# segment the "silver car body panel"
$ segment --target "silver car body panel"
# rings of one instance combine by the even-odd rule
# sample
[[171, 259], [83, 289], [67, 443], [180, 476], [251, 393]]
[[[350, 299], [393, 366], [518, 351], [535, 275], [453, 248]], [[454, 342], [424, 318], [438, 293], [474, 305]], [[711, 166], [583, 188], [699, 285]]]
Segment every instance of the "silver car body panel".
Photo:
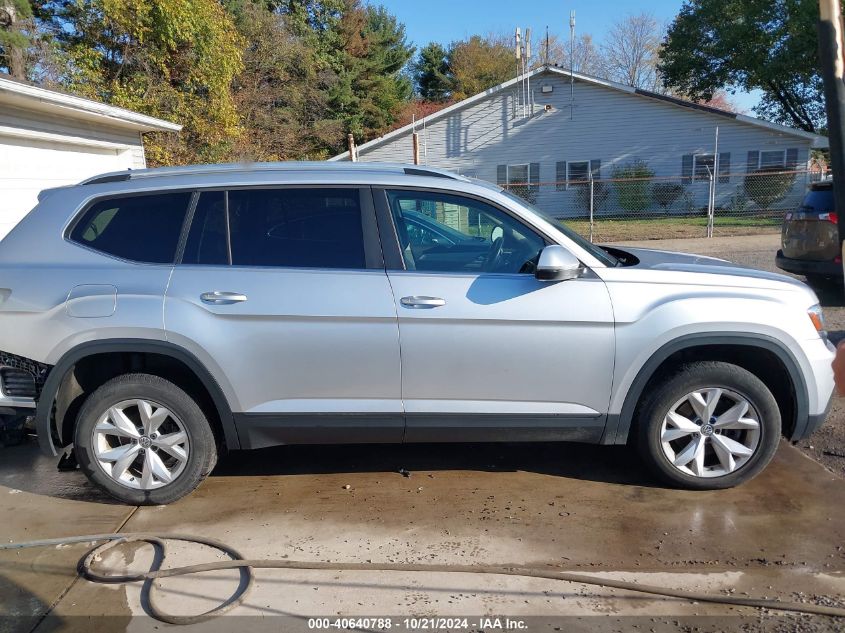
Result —
[[[814, 330], [806, 310], [819, 301], [808, 287], [787, 277], [739, 268], [711, 258], [638, 250], [639, 265], [609, 267], [551, 223], [504, 194], [454, 175], [405, 173], [406, 166], [319, 165], [190, 167], [117, 174], [112, 180], [44, 192], [38, 205], [0, 244], [0, 350], [52, 365], [85, 342], [127, 338], [165, 342], [185, 349], [208, 370], [236, 414], [263, 416], [324, 413], [405, 415], [411, 429], [415, 416], [428, 425], [432, 414], [525, 417], [548, 416], [552, 425], [571, 419], [589, 426], [621, 413], [632, 384], [653, 355], [666, 344], [688, 335], [742, 334], [775, 339], [794, 359], [806, 384], [809, 416], [823, 415], [832, 394], [832, 346]], [[583, 279], [544, 283], [529, 276], [426, 274], [403, 272], [227, 268], [137, 264], [94, 252], [64, 239], [65, 231], [81, 209], [101, 196], [143, 192], [282, 185], [415, 186], [482, 197], [505, 209], [578, 257], [589, 270]], [[246, 294], [248, 301], [226, 306], [203, 305], [198, 296], [211, 290]], [[401, 305], [402, 296], [442, 297], [446, 304], [427, 310], [409, 310]], [[0, 394], [0, 406], [26, 406]], [[113, 309], [109, 309], [110, 294], [103, 287], [114, 287]], [[89, 285], [100, 289], [78, 293]]]
[[[540, 282], [531, 275], [462, 275], [391, 271], [389, 275], [398, 313], [403, 366], [402, 393], [407, 413], [552, 414], [588, 417], [604, 415], [609, 400], [614, 359], [614, 323], [612, 307], [605, 284], [595, 276], [559, 283]], [[432, 309], [414, 309], [401, 305], [402, 296], [431, 296], [443, 299], [446, 304]]]
[[[168, 341], [181, 345], [197, 356], [206, 354], [214, 358], [217, 365], [225, 368], [227, 396], [234, 411], [246, 413], [402, 413], [398, 333], [395, 310], [387, 277], [383, 271], [360, 271], [188, 266], [177, 266], [168, 288], [164, 311]], [[238, 292], [248, 297], [245, 302], [228, 305], [211, 305], [201, 302], [200, 295], [209, 291]]]

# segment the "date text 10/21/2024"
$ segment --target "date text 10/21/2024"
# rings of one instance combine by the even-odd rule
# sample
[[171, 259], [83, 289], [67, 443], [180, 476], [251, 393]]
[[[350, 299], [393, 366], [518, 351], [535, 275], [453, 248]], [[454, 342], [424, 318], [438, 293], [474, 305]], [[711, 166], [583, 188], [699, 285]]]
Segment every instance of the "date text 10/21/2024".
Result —
[[467, 630], [502, 631], [523, 631], [529, 629], [525, 620], [505, 617], [487, 616], [473, 618], [455, 617], [404, 617], [400, 618], [382, 617], [356, 617], [308, 618], [308, 629], [313, 630], [338, 630], [361, 629], [389, 631], [444, 631]]

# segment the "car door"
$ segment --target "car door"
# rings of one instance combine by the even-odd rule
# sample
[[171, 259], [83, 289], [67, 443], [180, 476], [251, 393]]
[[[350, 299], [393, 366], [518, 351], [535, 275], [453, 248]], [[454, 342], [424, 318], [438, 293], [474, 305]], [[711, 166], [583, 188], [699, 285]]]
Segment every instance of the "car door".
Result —
[[[533, 274], [539, 254], [549, 241], [506, 210], [475, 197], [432, 191], [398, 188], [374, 191], [382, 225], [392, 221], [392, 230], [383, 229], [385, 255], [399, 321], [402, 368], [402, 396], [406, 414], [406, 441], [549, 439], [598, 441], [603, 433], [611, 387], [614, 357], [614, 322], [609, 294], [603, 282], [589, 271], [577, 279], [560, 282], [538, 281]], [[467, 238], [448, 244], [416, 244], [404, 221], [406, 212], [410, 218], [420, 213]]]
[[176, 266], [165, 299], [165, 321], [169, 339], [190, 349], [217, 372], [232, 404], [242, 445], [251, 448], [281, 443], [401, 441], [403, 432], [397, 318], [380, 251], [371, 194], [368, 188], [314, 186], [251, 188], [201, 192], [197, 202], [180, 265]]

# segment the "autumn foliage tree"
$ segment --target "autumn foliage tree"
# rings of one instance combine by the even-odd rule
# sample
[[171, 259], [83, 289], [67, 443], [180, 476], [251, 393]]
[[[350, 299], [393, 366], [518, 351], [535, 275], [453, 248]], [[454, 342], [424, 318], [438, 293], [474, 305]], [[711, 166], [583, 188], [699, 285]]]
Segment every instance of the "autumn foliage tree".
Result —
[[452, 95], [454, 99], [459, 100], [478, 93], [514, 77], [516, 73], [516, 62], [513, 49], [505, 38], [473, 36], [466, 40], [452, 44], [448, 57], [449, 70], [452, 81]]
[[53, 26], [58, 40], [62, 45], [67, 62], [61, 83], [75, 93], [119, 106], [182, 123], [185, 129], [178, 135], [153, 135], [147, 142], [148, 157], [153, 164], [217, 161], [225, 158], [242, 129], [231, 91], [232, 80], [241, 72], [244, 42], [224, 8], [215, 0], [92, 0], [85, 2], [61, 2], [53, 16]]

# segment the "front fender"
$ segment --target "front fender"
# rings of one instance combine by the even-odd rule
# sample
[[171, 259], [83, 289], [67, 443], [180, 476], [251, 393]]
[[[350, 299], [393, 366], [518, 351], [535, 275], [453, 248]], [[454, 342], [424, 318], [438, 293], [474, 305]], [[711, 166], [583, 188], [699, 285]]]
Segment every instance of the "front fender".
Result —
[[683, 335], [664, 344], [651, 354], [645, 362], [629, 369], [628, 375], [633, 377], [625, 388], [620, 387], [615, 393], [614, 402], [618, 403], [617, 408], [609, 413], [605, 434], [602, 439], [602, 444], [623, 444], [627, 442], [636, 407], [648, 382], [663, 362], [672, 355], [685, 349], [711, 345], [732, 345], [763, 349], [775, 354], [786, 368], [793, 386], [795, 399], [795, 427], [792, 434], [793, 438], [803, 436], [809, 423], [809, 413], [810, 405], [808, 388], [801, 365], [795, 355], [781, 340], [764, 334], [731, 332], [711, 333], [702, 332]]

